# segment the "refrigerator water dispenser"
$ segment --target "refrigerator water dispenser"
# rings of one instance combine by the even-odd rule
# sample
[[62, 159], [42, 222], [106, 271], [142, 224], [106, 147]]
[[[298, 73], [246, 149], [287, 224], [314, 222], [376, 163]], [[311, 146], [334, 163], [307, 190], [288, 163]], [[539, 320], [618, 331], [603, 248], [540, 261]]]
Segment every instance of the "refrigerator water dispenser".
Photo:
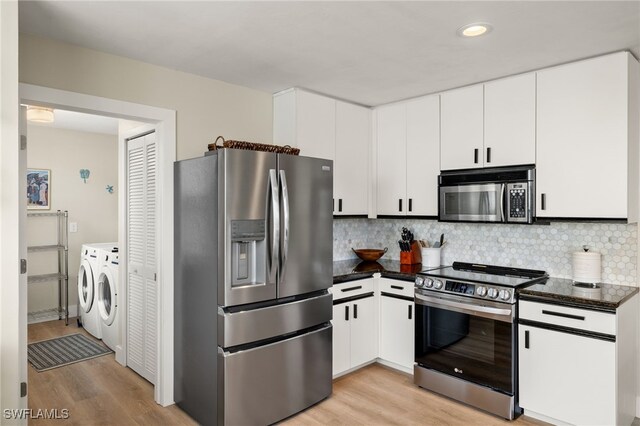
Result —
[[265, 261], [266, 257], [265, 230], [265, 220], [232, 220], [231, 225], [231, 272], [232, 286], [240, 286], [262, 284], [265, 282]]

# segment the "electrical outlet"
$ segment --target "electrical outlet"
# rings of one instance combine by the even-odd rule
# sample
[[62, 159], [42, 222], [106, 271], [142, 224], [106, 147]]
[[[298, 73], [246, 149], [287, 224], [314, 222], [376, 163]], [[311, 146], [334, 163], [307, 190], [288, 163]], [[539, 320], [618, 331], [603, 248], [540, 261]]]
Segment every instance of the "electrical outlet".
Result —
[[69, 231], [70, 233], [74, 233], [78, 231], [78, 226], [76, 222], [70, 222], [69, 225]]

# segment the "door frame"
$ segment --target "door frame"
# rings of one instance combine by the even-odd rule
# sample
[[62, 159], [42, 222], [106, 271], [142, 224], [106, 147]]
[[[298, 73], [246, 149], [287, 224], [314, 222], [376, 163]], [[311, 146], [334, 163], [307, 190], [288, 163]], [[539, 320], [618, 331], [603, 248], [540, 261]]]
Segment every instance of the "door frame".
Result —
[[[174, 361], [173, 348], [174, 294], [173, 265], [173, 231], [174, 227], [173, 192], [174, 183], [173, 174], [173, 164], [176, 160], [176, 111], [172, 110], [101, 97], [28, 84], [20, 83], [19, 88], [20, 103], [27, 104], [32, 103], [47, 107], [64, 109], [79, 112], [101, 115], [153, 124], [156, 128], [158, 145], [158, 228], [157, 241], [159, 266], [158, 271], [158, 299], [157, 304], [159, 313], [157, 334], [158, 338], [158, 358], [154, 396], [155, 401], [162, 406], [173, 405], [173, 365]], [[118, 213], [119, 245], [124, 249], [125, 257], [120, 263], [126, 265], [126, 240], [122, 238], [126, 221], [126, 210]], [[123, 210], [124, 184], [119, 175], [120, 186], [119, 197], [119, 210]], [[127, 157], [119, 154], [119, 170], [124, 171], [126, 166], [122, 161]], [[126, 268], [121, 268], [119, 275], [120, 282], [125, 285], [124, 274]], [[126, 327], [126, 315], [121, 318]], [[27, 321], [26, 315], [20, 321]], [[21, 235], [21, 240], [27, 236]]]

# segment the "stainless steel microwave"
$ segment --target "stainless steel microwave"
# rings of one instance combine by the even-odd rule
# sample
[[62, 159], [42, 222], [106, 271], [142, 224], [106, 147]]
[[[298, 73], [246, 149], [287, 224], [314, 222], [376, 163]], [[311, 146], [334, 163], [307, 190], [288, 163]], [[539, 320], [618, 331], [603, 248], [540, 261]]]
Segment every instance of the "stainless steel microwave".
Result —
[[489, 168], [442, 172], [439, 177], [439, 195], [438, 220], [445, 222], [473, 222], [531, 224], [535, 218], [535, 166], [518, 166], [513, 167]]

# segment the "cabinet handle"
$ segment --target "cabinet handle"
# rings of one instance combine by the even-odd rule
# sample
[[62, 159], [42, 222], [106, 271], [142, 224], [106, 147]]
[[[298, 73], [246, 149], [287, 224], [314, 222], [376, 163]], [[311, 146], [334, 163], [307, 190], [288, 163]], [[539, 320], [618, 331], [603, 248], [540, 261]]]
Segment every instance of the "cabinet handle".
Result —
[[393, 285], [389, 286], [393, 289], [401, 290], [405, 289], [401, 286]]
[[332, 211], [335, 212], [335, 199], [332, 199]]
[[487, 163], [490, 163], [491, 161], [491, 148], [489, 147], [487, 147]]
[[543, 193], [541, 195], [541, 210], [546, 210], [546, 195], [547, 194]]
[[408, 305], [408, 319], [411, 320], [412, 318], [412, 307], [413, 307], [412, 305]]
[[478, 164], [479, 149], [478, 151], [477, 147], [475, 150], [474, 148], [474, 163], [477, 164]]
[[585, 320], [585, 317], [576, 315], [568, 314], [559, 312], [544, 310], [542, 310], [542, 313], [548, 315], [578, 320]]
[[349, 307], [347, 304], [345, 307], [345, 320], [348, 321], [349, 321]]
[[402, 199], [399, 199], [399, 211], [402, 212]]
[[356, 304], [354, 304], [354, 314], [353, 318], [356, 319], [357, 319], [358, 305]]
[[343, 289], [341, 289], [341, 292], [346, 292], [358, 290], [363, 288], [362, 287], [360, 284], [360, 286], [356, 286]]
[[525, 348], [528, 349], [529, 349], [529, 332], [527, 329], [525, 332]]
[[412, 212], [412, 198], [409, 198], [408, 203], [408, 211], [411, 212]]
[[342, 199], [339, 199], [338, 207], [338, 211], [341, 212], [342, 212]]

